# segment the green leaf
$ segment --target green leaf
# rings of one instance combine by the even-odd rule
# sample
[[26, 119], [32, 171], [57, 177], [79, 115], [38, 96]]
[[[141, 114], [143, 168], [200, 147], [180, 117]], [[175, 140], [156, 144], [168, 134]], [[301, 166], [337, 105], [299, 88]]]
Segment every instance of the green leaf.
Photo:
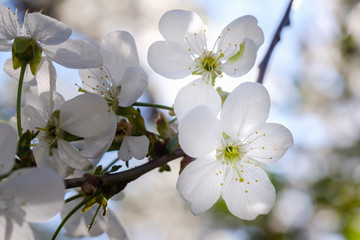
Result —
[[166, 146], [168, 154], [172, 154], [179, 146], [178, 134], [177, 134], [172, 138], [171, 138], [167, 144], [167, 146]]
[[159, 172], [164, 172], [165, 171], [170, 172], [171, 170], [170, 166], [167, 164], [165, 164], [159, 167]]
[[114, 172], [118, 170], [123, 166], [121, 165], [116, 165], [112, 166], [111, 170], [108, 172]]

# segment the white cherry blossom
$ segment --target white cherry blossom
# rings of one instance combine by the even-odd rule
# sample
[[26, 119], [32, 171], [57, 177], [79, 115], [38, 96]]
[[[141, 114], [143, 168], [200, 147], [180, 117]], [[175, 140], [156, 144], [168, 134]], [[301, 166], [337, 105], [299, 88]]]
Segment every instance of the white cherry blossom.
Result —
[[209, 209], [221, 195], [225, 201], [230, 212], [241, 219], [252, 220], [258, 215], [269, 213], [275, 201], [275, 190], [264, 170], [258, 165], [262, 163], [272, 163], [280, 159], [293, 144], [293, 138], [289, 130], [280, 124], [266, 123], [270, 107], [270, 99], [266, 89], [261, 84], [248, 82], [240, 85], [229, 95], [223, 105], [219, 119], [205, 106], [200, 106], [191, 111], [179, 124], [179, 143], [185, 153], [197, 159], [183, 169], [178, 179], [177, 188], [185, 199], [191, 203], [191, 209], [194, 214], [200, 214]]
[[[32, 231], [28, 222], [38, 222], [45, 221], [56, 215], [62, 209], [63, 205], [64, 194], [65, 188], [63, 180], [52, 170], [44, 168], [29, 168], [27, 169], [22, 169], [12, 172], [8, 178], [2, 180], [0, 184], [0, 238], [6, 240], [29, 239], [38, 239], [37, 235]], [[17, 132], [9, 125], [0, 122], [0, 141], [1, 145], [0, 152], [0, 175], [7, 174], [13, 166], [15, 157], [17, 141]]]
[[69, 38], [72, 33], [71, 29], [63, 23], [60, 22], [39, 12], [29, 13], [26, 12], [23, 23], [18, 22], [17, 9], [14, 13], [4, 6], [0, 4], [0, 13], [1, 17], [0, 26], [0, 51], [11, 51], [12, 44], [14, 39], [19, 37], [23, 38], [32, 39], [40, 46], [44, 54], [54, 61], [66, 67], [78, 69], [84, 68], [97, 67], [102, 65], [102, 60], [101, 56], [95, 47], [89, 42], [85, 40], [74, 40]]
[[101, 43], [100, 51], [104, 60], [104, 64], [100, 68], [84, 69], [80, 70], [80, 76], [82, 80], [82, 85], [85, 90], [103, 96], [108, 102], [110, 106], [115, 110], [117, 106], [126, 107], [131, 106], [142, 94], [147, 86], [148, 80], [147, 74], [139, 65], [139, 60], [134, 39], [128, 32], [122, 31], [114, 31], [105, 36]]
[[[113, 111], [116, 111], [119, 107], [129, 107], [142, 95], [148, 83], [148, 78], [146, 73], [139, 65], [139, 61], [135, 42], [132, 36], [127, 31], [115, 31], [106, 35], [101, 44], [100, 51], [104, 60], [104, 65], [99, 68], [87, 69], [82, 69], [79, 71], [82, 81], [82, 85], [85, 90], [102, 96], [106, 100]], [[126, 136], [118, 152], [119, 158], [126, 161], [134, 157], [138, 159], [143, 159], [147, 153], [149, 141], [145, 136]]]
[[183, 78], [191, 74], [196, 75], [201, 75], [201, 79], [208, 84], [215, 80], [216, 77], [221, 77], [223, 72], [232, 77], [240, 77], [249, 71], [254, 65], [258, 49], [264, 40], [263, 32], [257, 25], [257, 21], [255, 17], [251, 16], [244, 16], [237, 19], [226, 26], [221, 32], [212, 48], [207, 48], [206, 27], [198, 15], [192, 11], [176, 10], [172, 10], [165, 13], [160, 20], [159, 25], [160, 32], [166, 41], [157, 41], [151, 45], [148, 52], [148, 62], [154, 71], [165, 77], [173, 79], [178, 79]]

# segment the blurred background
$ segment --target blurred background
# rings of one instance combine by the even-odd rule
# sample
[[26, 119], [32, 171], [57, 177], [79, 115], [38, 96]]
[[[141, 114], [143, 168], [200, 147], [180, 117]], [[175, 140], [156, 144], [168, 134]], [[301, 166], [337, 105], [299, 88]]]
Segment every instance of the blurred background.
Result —
[[[188, 240], [289, 239], [339, 240], [346, 239], [360, 239], [360, 51], [360, 0], [295, 0], [290, 17], [291, 25], [283, 30], [280, 42], [275, 49], [265, 76], [264, 84], [269, 91], [272, 102], [269, 121], [281, 123], [288, 127], [294, 135], [295, 144], [280, 161], [267, 167], [268, 173], [277, 191], [277, 200], [271, 212], [250, 222], [237, 219], [229, 213], [224, 202], [220, 200], [207, 212], [199, 216], [193, 216], [175, 188], [179, 167], [179, 160], [170, 164], [172, 171], [163, 173], [154, 170], [127, 186], [124, 192], [125, 196], [120, 202], [111, 205], [126, 229], [130, 238], [136, 240]], [[74, 30], [72, 38], [88, 39], [98, 45], [106, 33], [119, 29], [129, 31], [134, 37], [138, 48], [141, 64], [149, 74], [149, 86], [142, 100], [171, 106], [179, 89], [192, 79], [172, 80], [163, 78], [151, 70], [146, 61], [147, 49], [154, 41], [163, 40], [157, 28], [160, 17], [168, 10], [177, 8], [196, 11], [208, 27], [209, 39], [212, 43], [225, 25], [240, 16], [250, 14], [257, 18], [265, 36], [265, 43], [259, 50], [257, 63], [248, 74], [238, 79], [225, 78], [217, 80], [217, 85], [228, 91], [245, 81], [257, 81], [258, 65], [265, 53], [290, 0], [154, 0], [150, 1], [142, 0], [14, 0], [0, 2], [13, 10], [19, 6], [20, 15], [28, 8], [31, 12], [43, 9], [44, 13], [65, 23]], [[6, 121], [15, 114], [16, 82], [1, 71], [0, 118]], [[80, 83], [78, 72], [56, 65], [58, 78], [58, 90], [67, 100], [78, 94], [75, 83]], [[47, 240], [54, 231], [60, 219], [53, 219], [50, 224], [33, 225]], [[152, 130], [156, 114], [147, 109], [147, 127]], [[0, 53], [0, 64], [10, 57], [10, 53]], [[130, 167], [144, 162], [133, 160]], [[109, 153], [106, 158], [113, 159], [116, 154]], [[108, 239], [105, 234], [93, 239]], [[62, 234], [58, 239], [72, 239]]]

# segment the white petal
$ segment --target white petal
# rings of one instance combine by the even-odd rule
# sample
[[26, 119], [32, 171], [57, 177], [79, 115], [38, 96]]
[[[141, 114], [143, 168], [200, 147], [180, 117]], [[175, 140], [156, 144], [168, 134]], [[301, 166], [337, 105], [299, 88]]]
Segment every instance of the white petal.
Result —
[[17, 30], [18, 26], [17, 21], [17, 16], [13, 14], [10, 10], [1, 4], [0, 5], [0, 40], [10, 40], [14, 39], [17, 35]]
[[260, 84], [251, 82], [247, 82], [240, 85], [231, 92], [224, 103], [221, 113], [220, 121], [223, 129], [230, 137], [243, 139], [247, 137], [265, 124], [266, 119], [267, 119], [270, 107], [270, 99], [267, 90]]
[[92, 137], [86, 138], [84, 140], [84, 147], [82, 151], [81, 150], [81, 155], [87, 158], [92, 159], [99, 159], [109, 148], [114, 138], [117, 124], [116, 123], [116, 116], [112, 111], [112, 123], [110, 124], [109, 125], [107, 130], [106, 130], [101, 134]]
[[87, 93], [77, 96], [74, 98], [63, 103], [60, 109], [60, 117], [59, 124], [60, 128], [70, 133], [80, 137], [90, 137], [95, 136], [105, 131], [112, 122], [112, 118], [111, 113], [107, 104], [105, 100], [101, 97], [95, 94]]
[[208, 210], [218, 199], [221, 193], [224, 176], [225, 172], [223, 170], [222, 164], [216, 160], [215, 156], [206, 156], [199, 158], [187, 165], [178, 178], [176, 187], [177, 189], [185, 200], [191, 203], [191, 210], [196, 216]]
[[17, 240], [21, 239], [32, 240], [39, 240], [39, 238], [35, 237], [35, 233], [32, 230], [30, 226], [27, 222], [22, 222], [21, 226], [14, 220], [9, 216], [4, 215], [0, 215], [0, 239], [9, 240]]
[[48, 145], [43, 143], [38, 143], [40, 144], [36, 144], [32, 150], [34, 155], [37, 167], [49, 167], [49, 147]]
[[223, 48], [224, 49], [230, 45], [232, 46], [235, 44], [241, 44], [246, 38], [250, 39], [254, 42], [257, 49], [263, 44], [264, 40], [264, 35], [260, 27], [257, 26], [258, 20], [253, 16], [248, 15], [240, 17], [233, 21], [224, 28], [220, 35], [220, 39], [217, 43], [217, 48], [219, 49]]
[[120, 148], [118, 154], [119, 159], [121, 159], [125, 161], [127, 161], [134, 157], [135, 158], [139, 160], [140, 160], [144, 158], [148, 152], [149, 142], [148, 138], [144, 135], [142, 136], [125, 136], [123, 140]]
[[68, 40], [58, 45], [51, 46], [49, 45], [43, 47], [44, 53], [51, 59], [59, 64], [69, 68], [79, 69], [100, 67], [103, 63], [101, 55], [94, 45], [92, 45], [89, 41], [83, 40], [78, 40], [68, 39]]
[[[39, 95], [44, 92], [49, 92], [50, 94], [50, 98], [52, 99], [56, 91], [56, 71], [54, 66], [51, 61], [47, 58], [43, 57], [41, 62], [38, 68], [38, 70], [36, 74], [36, 78], [38, 89], [38, 93]], [[49, 109], [53, 109], [52, 105]]]
[[181, 147], [185, 153], [192, 157], [199, 157], [213, 151], [218, 147], [221, 146], [222, 133], [220, 130], [220, 122], [212, 112], [205, 106], [200, 106], [193, 109], [187, 116], [183, 118], [179, 124], [179, 142]]
[[118, 96], [119, 106], [123, 107], [127, 107], [133, 104], [143, 93], [148, 83], [148, 77], [145, 71], [140, 67], [130, 67], [126, 69], [121, 82], [121, 90]]
[[[275, 201], [276, 194], [275, 193], [275, 189], [264, 170], [252, 164], [242, 163], [237, 165], [240, 172], [241, 177], [233, 167], [231, 168], [226, 177], [223, 188], [222, 196], [230, 212], [234, 215], [241, 219], [248, 220], [253, 220], [260, 214], [267, 214], [271, 209]], [[239, 181], [241, 178], [245, 181]]]
[[101, 43], [101, 47], [100, 51], [104, 59], [104, 65], [110, 73], [113, 79], [118, 83], [123, 77], [125, 71], [128, 67], [139, 66], [139, 61], [137, 51], [134, 39], [128, 32], [124, 31], [115, 31], [108, 34], [104, 38]]
[[32, 38], [46, 45], [54, 45], [59, 44], [65, 41], [71, 36], [72, 30], [67, 26], [63, 23], [58, 21], [55, 19], [42, 14], [34, 12], [35, 13], [28, 13], [25, 17], [24, 21], [27, 29]]
[[167, 78], [174, 79], [178, 79], [183, 78], [191, 74], [193, 72], [190, 68], [194, 65], [194, 61], [191, 57], [188, 51], [180, 45], [176, 43], [167, 41], [158, 41], [151, 45], [148, 51], [148, 62], [152, 69], [159, 74]]
[[14, 165], [15, 160], [15, 156], [17, 148], [17, 133], [15, 129], [11, 126], [7, 124], [3, 123], [0, 123], [0, 175], [2, 175], [6, 174], [11, 170]]
[[287, 128], [280, 124], [270, 123], [266, 123], [262, 129], [249, 136], [248, 141], [252, 143], [249, 144], [250, 149], [247, 153], [248, 155], [258, 161], [265, 163], [271, 163], [276, 161], [280, 159], [293, 144], [293, 138], [291, 132]]
[[[11, 77], [17, 80], [19, 80], [20, 74], [20, 68], [19, 68], [15, 70], [13, 67], [12, 59], [7, 59], [4, 64], [3, 68], [6, 73]], [[26, 68], [24, 78], [24, 82], [28, 83], [34, 80], [35, 78], [35, 76], [31, 73], [30, 66], [31, 65], [27, 65]]]
[[57, 140], [58, 148], [58, 152], [60, 160], [67, 165], [73, 168], [78, 169], [84, 169], [90, 165], [90, 162], [80, 154], [79, 150], [75, 148], [72, 144], [64, 140], [60, 139]]
[[25, 219], [28, 221], [45, 221], [56, 215], [63, 207], [65, 186], [62, 178], [56, 174], [53, 170], [46, 168], [30, 168], [26, 169], [23, 169], [13, 172], [6, 182], [2, 185], [2, 195], [13, 196], [16, 202], [19, 203], [26, 213]]
[[117, 217], [115, 213], [110, 209], [109, 208], [106, 215], [107, 221], [107, 227], [106, 232], [109, 238], [109, 240], [128, 240], [128, 238], [125, 230], [123, 226]]
[[[221, 66], [222, 71], [226, 73], [228, 75], [234, 77], [239, 77], [249, 72], [254, 65], [256, 60], [257, 53], [257, 49], [256, 46], [253, 41], [249, 39], [245, 39], [244, 44], [244, 48], [243, 53], [237, 52], [233, 54], [235, 55], [229, 56], [225, 56], [226, 59], [229, 59], [222, 65]], [[241, 54], [237, 56], [236, 54]]]
[[191, 11], [177, 10], [172, 10], [165, 13], [161, 18], [159, 24], [159, 29], [164, 38], [168, 41], [174, 42], [179, 44], [185, 49], [192, 48], [195, 52], [200, 53], [202, 52], [206, 45], [205, 32], [206, 27], [200, 18], [197, 14]]
[[196, 107], [202, 105], [204, 105], [208, 107], [215, 117], [219, 112], [221, 108], [221, 98], [217, 91], [212, 87], [210, 83], [206, 83], [205, 81], [201, 80], [197, 80], [190, 83], [181, 89], [180, 90], [177, 95], [174, 102], [174, 109], [176, 116], [179, 121], [185, 117], [187, 113], [188, 113]]
[[24, 130], [28, 130], [37, 131], [36, 127], [37, 128], [43, 128], [45, 127], [47, 123], [46, 122], [45, 116], [37, 109], [30, 105], [25, 105], [22, 109], [22, 121], [26, 121], [26, 123], [24, 127], [23, 125]]
[[11, 40], [0, 40], [0, 51], [11, 51], [12, 49], [12, 44], [13, 44]]

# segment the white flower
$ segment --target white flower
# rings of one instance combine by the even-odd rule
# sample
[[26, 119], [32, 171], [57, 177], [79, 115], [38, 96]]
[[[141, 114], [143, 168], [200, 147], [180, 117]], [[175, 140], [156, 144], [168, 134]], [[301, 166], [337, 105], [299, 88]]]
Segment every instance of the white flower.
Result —
[[148, 82], [147, 74], [145, 72], [140, 66], [135, 43], [133, 37], [128, 32], [122, 31], [115, 31], [108, 34], [102, 41], [100, 51], [104, 60], [104, 65], [99, 68], [88, 69], [80, 70], [80, 76], [85, 90], [101, 95], [107, 100], [110, 106], [115, 110], [117, 106], [126, 107], [131, 106], [142, 94], [146, 87]]
[[16, 38], [20, 37], [35, 40], [36, 44], [41, 47], [42, 51], [52, 60], [66, 67], [79, 69], [80, 68], [99, 67], [102, 63], [102, 59], [95, 46], [84, 40], [78, 40], [68, 39], [73, 31], [63, 23], [37, 12], [25, 14], [23, 24], [18, 22], [17, 9], [14, 14], [6, 7], [0, 4], [0, 13], [1, 17], [0, 26], [0, 51], [11, 51], [12, 41]]
[[196, 75], [201, 75], [200, 79], [194, 81], [181, 89], [176, 97], [174, 104], [174, 111], [179, 121], [191, 110], [196, 106], [207, 105], [214, 114], [219, 113], [221, 106], [220, 97], [213, 87], [216, 78], [223, 76], [223, 72], [232, 77], [240, 77], [249, 71], [253, 66], [255, 62], [258, 49], [264, 41], [263, 32], [257, 25], [257, 20], [252, 16], [244, 16], [237, 19], [226, 26], [218, 37], [212, 49], [208, 49], [206, 35], [206, 27], [198, 15], [194, 12], [181, 10], [173, 10], [165, 13], [162, 17], [159, 24], [159, 29], [165, 40], [156, 42], [150, 46], [148, 53], [148, 61], [153, 70], [163, 76], [168, 78], [175, 79], [183, 78], [191, 74]]
[[[100, 51], [104, 60], [104, 64], [101, 68], [83, 69], [79, 71], [82, 82], [83, 88], [87, 91], [95, 93], [101, 96], [106, 100], [114, 112], [119, 107], [130, 107], [142, 94], [147, 86], [148, 80], [147, 74], [139, 65], [139, 61], [136, 47], [134, 39], [128, 32], [122, 31], [114, 31], [105, 36], [101, 43]], [[133, 157], [139, 159], [143, 159], [147, 153], [149, 142], [146, 136], [129, 136], [124, 138], [118, 153], [120, 159], [127, 161]]]
[[271, 163], [281, 158], [293, 143], [293, 139], [289, 130], [280, 124], [266, 123], [270, 107], [270, 99], [266, 90], [261, 84], [248, 82], [240, 85], [229, 95], [224, 103], [220, 116], [220, 121], [206, 106], [199, 106], [188, 114], [179, 124], [179, 139], [180, 145], [186, 154], [196, 159], [183, 170], [178, 179], [177, 188], [185, 199], [191, 203], [191, 209], [194, 214], [200, 214], [209, 209], [221, 195], [225, 201], [230, 212], [241, 219], [252, 220], [258, 215], [268, 213], [274, 204], [275, 198], [275, 190], [266, 173], [259, 167], [259, 163]]
[[[72, 215], [70, 219], [65, 223], [64, 227], [66, 231], [66, 235], [74, 237], [93, 236], [97, 236], [105, 232], [108, 236], [110, 240], [127, 240], [128, 238], [126, 232], [115, 213], [111, 209], [107, 208], [106, 216], [102, 216], [102, 210], [99, 211], [92, 227], [89, 232], [87, 229], [93, 218], [96, 212], [98, 205], [95, 205], [87, 211], [83, 213], [79, 211]], [[61, 212], [61, 217], [64, 218], [76, 205], [80, 203], [83, 199], [79, 198], [66, 204]]]
[[[98, 142], [92, 139], [110, 131], [109, 135], [114, 136], [115, 132], [115, 119], [113, 114], [111, 114], [108, 106], [105, 100], [96, 94], [88, 93], [80, 95], [65, 102], [61, 95], [56, 94], [51, 98], [49, 92], [45, 92], [39, 95], [41, 102], [37, 105], [25, 105], [22, 110], [26, 123], [22, 125], [27, 127], [27, 129], [40, 132], [37, 138], [38, 141], [33, 150], [37, 165], [56, 169], [59, 174], [63, 176], [66, 175], [65, 166], [75, 169], [84, 169], [90, 165], [89, 158], [97, 158], [96, 154], [105, 149], [96, 147]], [[87, 154], [82, 154], [73, 144], [65, 139], [72, 135], [78, 137], [83, 138], [85, 142], [85, 149]], [[95, 145], [86, 142], [87, 140], [94, 143]], [[89, 156], [91, 152], [94, 156]]]
[[156, 72], [165, 77], [175, 79], [183, 78], [191, 74], [196, 75], [200, 75], [205, 82], [209, 82], [222, 75], [223, 72], [232, 77], [240, 77], [249, 71], [254, 65], [258, 48], [263, 43], [264, 39], [262, 30], [257, 25], [257, 20], [252, 16], [244, 16], [237, 19], [232, 22], [223, 29], [212, 49], [208, 49], [206, 35], [206, 27], [198, 15], [194, 12], [181, 10], [173, 10], [165, 13], [162, 17], [159, 23], [159, 29], [165, 40], [156, 42], [151, 45], [148, 52], [148, 60], [149, 64]]
[[[64, 194], [65, 188], [63, 180], [52, 170], [44, 168], [29, 168], [15, 171], [6, 179], [4, 179], [0, 185], [0, 238], [6, 240], [29, 239], [36, 239], [36, 235], [32, 231], [27, 221], [31, 222], [46, 221], [58, 213], [62, 209], [63, 205]], [[17, 141], [17, 132], [9, 125], [0, 123], [0, 175], [7, 174], [13, 166], [15, 157]]]

